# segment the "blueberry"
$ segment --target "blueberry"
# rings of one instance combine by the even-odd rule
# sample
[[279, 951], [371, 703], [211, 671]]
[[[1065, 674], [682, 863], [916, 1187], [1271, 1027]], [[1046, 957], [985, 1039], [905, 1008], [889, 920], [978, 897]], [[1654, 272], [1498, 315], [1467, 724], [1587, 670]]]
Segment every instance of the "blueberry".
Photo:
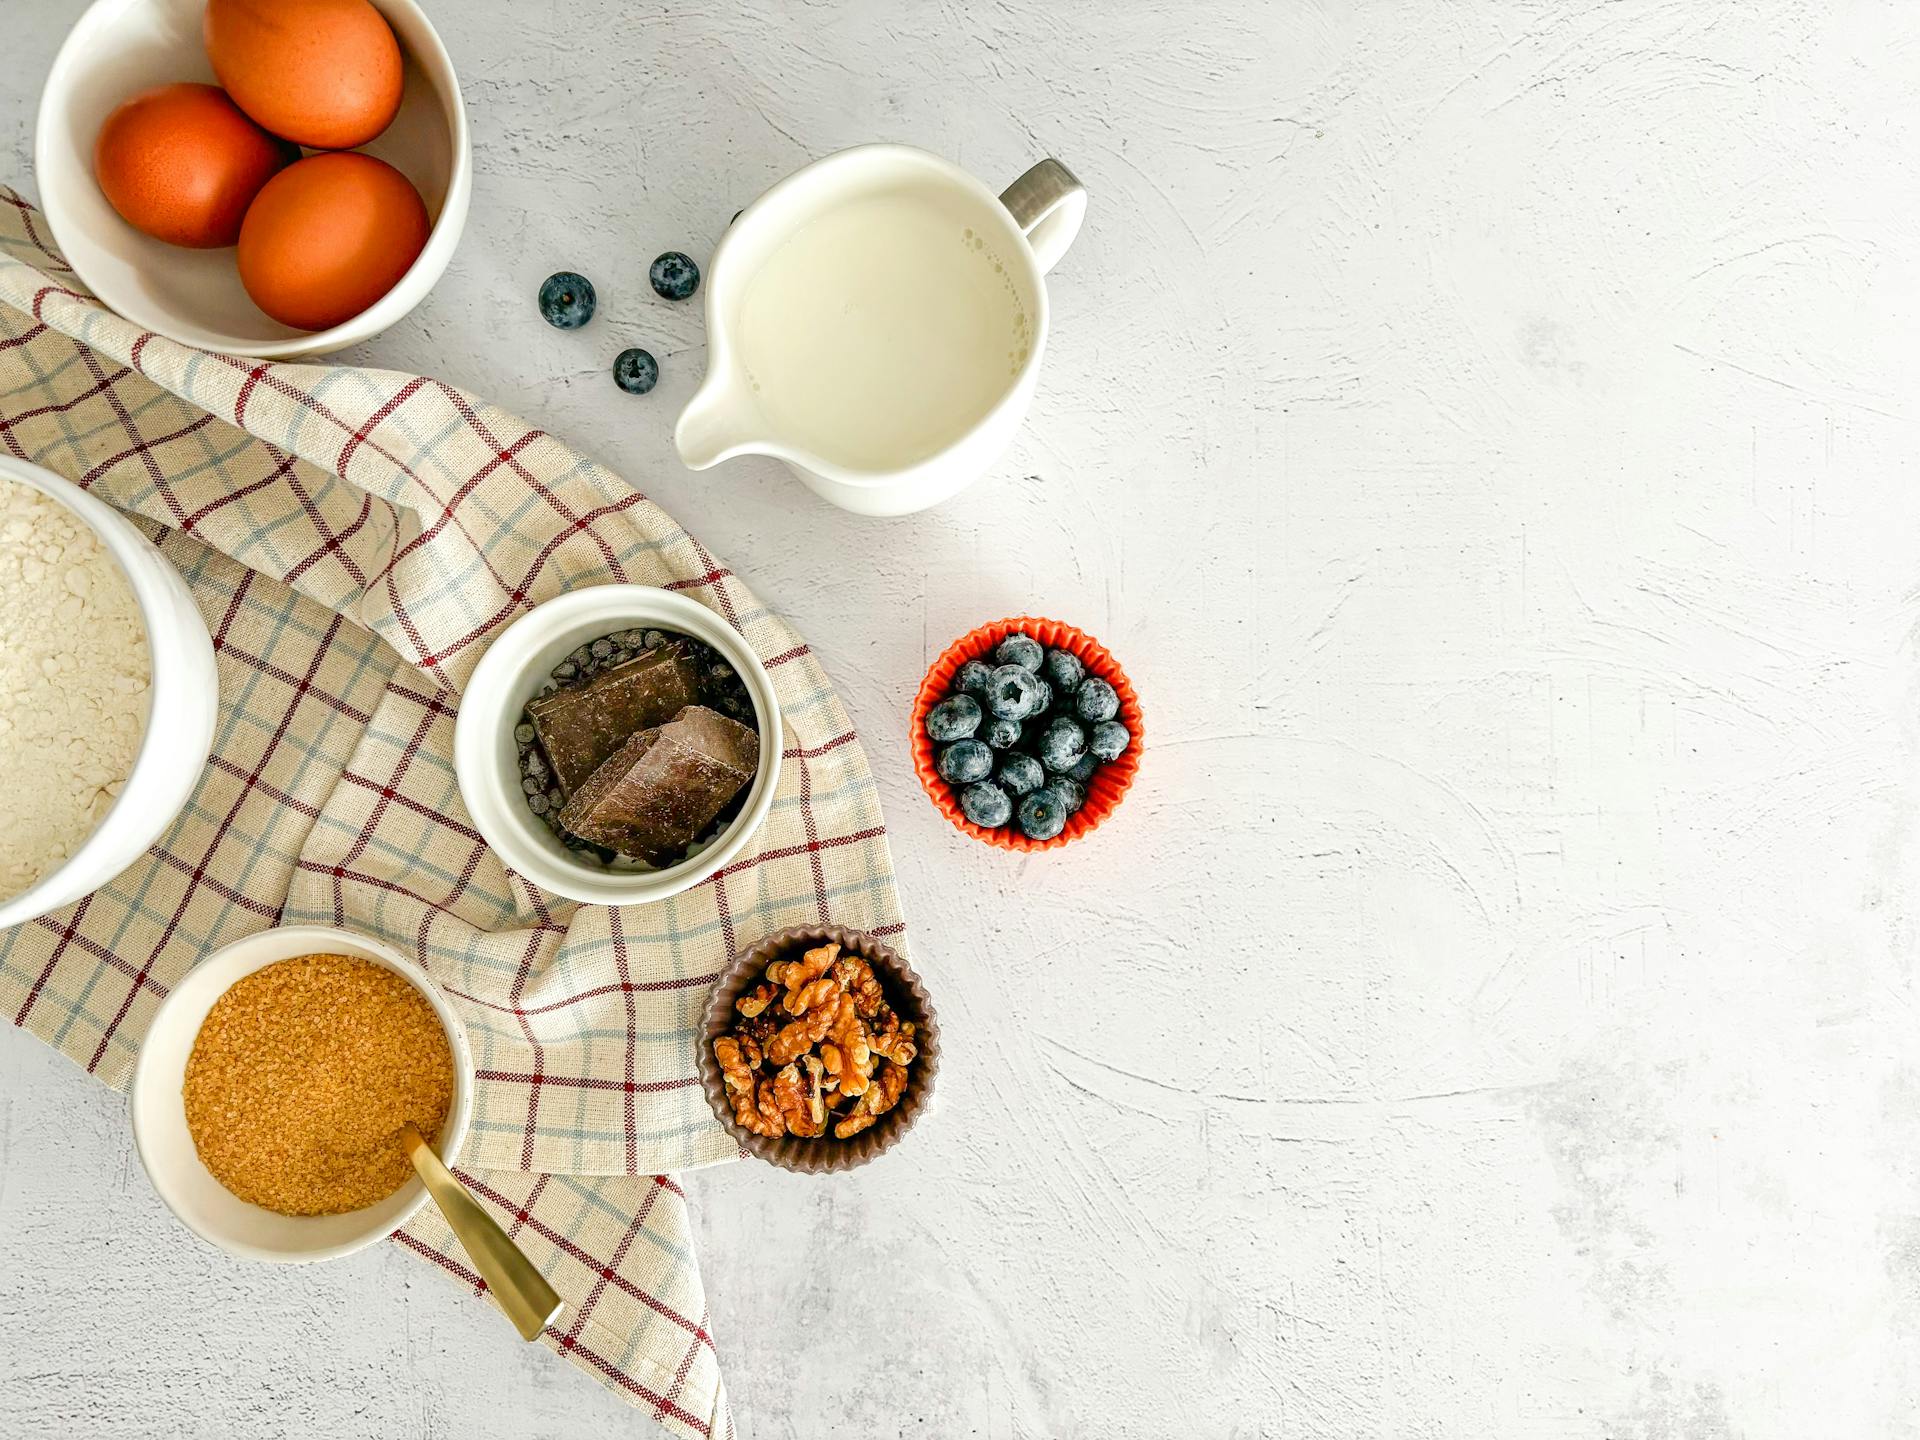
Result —
[[961, 808], [967, 819], [978, 826], [991, 829], [1006, 825], [1012, 816], [1013, 802], [1004, 791], [990, 782], [982, 781], [968, 786], [960, 794]]
[[1091, 754], [1084, 756], [1064, 773], [1065, 777], [1083, 786], [1087, 785], [1098, 768], [1098, 761]]
[[982, 719], [982, 712], [978, 701], [969, 695], [956, 695], [935, 705], [926, 716], [925, 727], [930, 738], [937, 742], [950, 742], [965, 739], [975, 734]]
[[1017, 720], [995, 718], [989, 722], [984, 738], [990, 747], [999, 750], [1005, 750], [1014, 745], [1018, 744], [1022, 736], [1022, 727]]
[[1045, 653], [1039, 643], [1023, 633], [1016, 633], [1003, 640], [995, 650], [995, 658], [1003, 665], [1017, 665], [1036, 674], [1040, 671]]
[[994, 669], [987, 695], [988, 707], [997, 718], [1020, 720], [1039, 712], [1034, 702], [1039, 699], [1041, 682], [1033, 672], [1019, 665], [1008, 663]]
[[1076, 813], [1084, 806], [1087, 798], [1087, 792], [1083, 784], [1063, 775], [1054, 777], [1050, 783], [1050, 788], [1060, 795], [1069, 815]]
[[538, 297], [540, 313], [549, 324], [564, 330], [576, 329], [586, 324], [595, 313], [596, 299], [593, 284], [577, 273], [562, 271], [549, 276], [541, 285]]
[[1078, 723], [1067, 717], [1059, 717], [1050, 722], [1039, 741], [1040, 758], [1048, 770], [1058, 772], [1069, 771], [1086, 753], [1086, 734]]
[[1109, 720], [1097, 724], [1092, 728], [1088, 741], [1088, 753], [1102, 761], [1110, 761], [1118, 758], [1127, 748], [1131, 740], [1131, 734], [1124, 725], [1116, 721]]
[[1052, 683], [1055, 690], [1064, 695], [1076, 689], [1085, 677], [1085, 667], [1079, 657], [1070, 652], [1058, 648], [1046, 651], [1042, 674]]
[[1044, 715], [1054, 704], [1055, 695], [1052, 686], [1043, 677], [1036, 680], [1038, 688], [1029, 714], [1029, 718]]
[[997, 778], [1000, 786], [1014, 797], [1024, 796], [1038, 789], [1045, 783], [1046, 777], [1040, 762], [1030, 755], [1018, 751], [1002, 757]]
[[1098, 677], [1088, 677], [1076, 691], [1074, 697], [1075, 711], [1081, 719], [1090, 722], [1098, 722], [1112, 720], [1118, 712], [1119, 704], [1117, 693], [1109, 683]]
[[985, 744], [975, 739], [962, 739], [941, 750], [937, 764], [938, 772], [948, 781], [957, 785], [965, 785], [985, 779], [993, 769], [993, 755]]
[[638, 395], [650, 392], [656, 386], [659, 376], [659, 368], [654, 356], [643, 348], [631, 348], [621, 351], [613, 363], [612, 372], [616, 385], [625, 392]]
[[968, 660], [960, 666], [954, 678], [954, 689], [961, 692], [985, 697], [992, 679], [993, 667], [980, 660]]
[[1068, 812], [1062, 796], [1050, 787], [1042, 787], [1023, 798], [1018, 809], [1019, 828], [1028, 838], [1038, 841], [1048, 840], [1060, 834], [1066, 823]]
[[649, 280], [655, 292], [664, 298], [677, 301], [687, 299], [695, 293], [700, 279], [699, 271], [694, 261], [682, 252], [669, 251], [662, 254], [653, 261], [649, 270]]

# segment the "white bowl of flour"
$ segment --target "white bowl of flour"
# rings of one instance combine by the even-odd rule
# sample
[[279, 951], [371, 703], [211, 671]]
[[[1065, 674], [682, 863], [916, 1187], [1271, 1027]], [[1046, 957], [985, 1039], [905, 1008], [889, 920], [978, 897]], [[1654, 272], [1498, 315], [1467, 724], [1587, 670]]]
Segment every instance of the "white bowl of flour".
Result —
[[205, 766], [217, 710], [217, 681], [209, 633], [181, 577], [131, 522], [66, 479], [39, 467], [0, 456], [0, 930], [48, 913], [109, 882], [163, 835], [179, 814]]

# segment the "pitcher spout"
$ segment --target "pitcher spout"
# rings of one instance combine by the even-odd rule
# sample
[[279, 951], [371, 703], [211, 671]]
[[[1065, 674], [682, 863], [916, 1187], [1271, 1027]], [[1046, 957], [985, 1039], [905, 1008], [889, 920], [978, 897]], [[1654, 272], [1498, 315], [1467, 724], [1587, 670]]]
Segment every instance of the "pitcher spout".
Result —
[[743, 401], [726, 375], [710, 373], [678, 418], [673, 437], [683, 463], [691, 470], [699, 471], [756, 448], [758, 437], [751, 432], [756, 415], [751, 405]]

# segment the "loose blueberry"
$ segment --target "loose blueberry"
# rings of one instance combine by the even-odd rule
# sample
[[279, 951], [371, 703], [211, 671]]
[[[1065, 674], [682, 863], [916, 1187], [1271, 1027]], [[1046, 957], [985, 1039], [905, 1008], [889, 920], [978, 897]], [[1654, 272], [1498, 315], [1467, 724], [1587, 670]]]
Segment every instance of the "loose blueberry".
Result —
[[1010, 663], [994, 669], [987, 694], [988, 707], [997, 718], [1020, 720], [1037, 713], [1039, 708], [1035, 703], [1040, 697], [1041, 682], [1033, 672], [1019, 665]]
[[1086, 755], [1064, 773], [1065, 777], [1083, 786], [1087, 786], [1098, 767], [1098, 761], [1091, 755]]
[[993, 754], [984, 743], [974, 739], [962, 739], [948, 746], [940, 752], [936, 768], [942, 777], [955, 785], [966, 785], [985, 779], [993, 770]]
[[1066, 827], [1067, 811], [1063, 798], [1050, 787], [1043, 787], [1022, 798], [1018, 810], [1018, 820], [1020, 831], [1032, 840], [1043, 841], [1056, 837]]
[[973, 737], [980, 724], [983, 715], [979, 703], [971, 695], [956, 695], [934, 706], [927, 715], [925, 727], [930, 738], [937, 742], [951, 742]]
[[1081, 719], [1090, 722], [1111, 721], [1118, 712], [1119, 704], [1117, 693], [1108, 682], [1098, 677], [1089, 677], [1077, 689], [1074, 696], [1075, 711]]
[[1084, 785], [1066, 776], [1054, 776], [1049, 786], [1060, 795], [1069, 815], [1076, 813], [1084, 806], [1087, 798], [1087, 792]]
[[659, 376], [659, 368], [655, 357], [644, 348], [631, 348], [621, 351], [613, 363], [612, 372], [616, 385], [627, 393], [639, 395], [648, 393], [656, 386]]
[[1001, 757], [997, 778], [1000, 786], [1015, 797], [1024, 796], [1040, 788], [1047, 781], [1041, 762], [1026, 753], [1015, 752]]
[[965, 661], [957, 670], [954, 681], [954, 690], [985, 697], [992, 679], [993, 667], [978, 659]]
[[1121, 722], [1111, 720], [1098, 723], [1092, 728], [1088, 740], [1088, 753], [1102, 761], [1110, 761], [1118, 758], [1127, 748], [1131, 740], [1130, 732]]
[[1052, 687], [1048, 681], [1041, 677], [1037, 681], [1038, 688], [1028, 718], [1044, 715], [1054, 705], [1055, 695]]
[[1004, 750], [1019, 743], [1022, 735], [1022, 727], [1017, 720], [995, 718], [989, 722], [984, 738], [990, 747], [997, 750]]
[[1049, 771], [1067, 772], [1086, 754], [1086, 735], [1082, 727], [1073, 720], [1063, 716], [1052, 720], [1040, 737], [1039, 746], [1040, 758]]
[[558, 272], [545, 279], [540, 288], [538, 298], [540, 313], [549, 324], [564, 330], [576, 329], [586, 324], [593, 316], [596, 306], [595, 288], [586, 278], [574, 272]]
[[1085, 667], [1080, 658], [1067, 650], [1051, 649], [1046, 652], [1042, 673], [1051, 683], [1056, 691], [1064, 695], [1076, 689], [1085, 677]]
[[677, 301], [687, 299], [695, 293], [700, 279], [698, 267], [690, 257], [681, 252], [668, 251], [653, 260], [649, 270], [649, 281], [656, 293], [667, 299]]
[[991, 829], [1006, 825], [1012, 816], [1013, 803], [1010, 797], [999, 787], [989, 782], [983, 781], [965, 787], [960, 796], [961, 808], [967, 819], [978, 826]]
[[1002, 641], [996, 649], [995, 657], [1003, 666], [1009, 664], [1017, 665], [1036, 674], [1041, 670], [1045, 652], [1037, 641], [1022, 633], [1015, 633]]

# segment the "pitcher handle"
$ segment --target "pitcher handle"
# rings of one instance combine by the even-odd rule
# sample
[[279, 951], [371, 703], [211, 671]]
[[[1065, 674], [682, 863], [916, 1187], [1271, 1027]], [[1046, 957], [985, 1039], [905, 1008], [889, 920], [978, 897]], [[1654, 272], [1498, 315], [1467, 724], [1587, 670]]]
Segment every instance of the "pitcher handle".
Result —
[[1036, 163], [1001, 194], [1000, 200], [1028, 238], [1041, 274], [1050, 271], [1068, 249], [1081, 228], [1087, 205], [1087, 192], [1071, 171], [1056, 159], [1048, 158]]

